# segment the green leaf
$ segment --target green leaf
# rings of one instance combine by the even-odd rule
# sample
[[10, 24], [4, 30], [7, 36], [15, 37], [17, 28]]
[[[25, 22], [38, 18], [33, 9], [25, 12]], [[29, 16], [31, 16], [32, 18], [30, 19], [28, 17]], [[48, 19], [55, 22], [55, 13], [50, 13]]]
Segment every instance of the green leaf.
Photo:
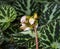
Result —
[[44, 8], [41, 15], [40, 19], [39, 24], [43, 25], [47, 24], [52, 21], [56, 19], [60, 19], [60, 13], [59, 15], [60, 11], [60, 7], [59, 4], [58, 4], [54, 2], [49, 2], [51, 3], [46, 3], [44, 6]]
[[33, 0], [16, 0], [13, 6], [14, 6], [14, 7], [19, 15], [31, 15], [32, 13], [32, 12], [36, 11], [37, 7], [37, 5], [35, 1]]
[[[41, 41], [42, 39], [41, 43], [44, 45], [42, 47], [45, 49], [49, 49], [47, 48], [53, 49], [57, 49], [58, 48], [59, 49], [60, 39], [60, 33], [59, 29], [60, 31], [59, 26], [60, 28], [59, 22], [60, 20], [56, 21], [54, 21], [48, 24], [43, 27], [40, 28], [40, 32], [42, 33], [41, 37], [42, 35]], [[57, 43], [56, 44], [56, 42], [57, 42]]]
[[42, 49], [60, 49], [59, 44], [60, 46], [60, 30], [59, 32], [60, 28], [60, 24], [59, 26], [60, 22], [60, 13], [59, 15], [60, 11], [60, 7], [59, 4], [58, 4], [54, 2], [49, 2], [51, 3], [46, 3], [44, 6], [43, 12], [42, 13], [42, 17], [41, 15], [39, 23], [40, 25], [40, 31], [41, 35], [40, 42], [41, 42], [39, 47], [42, 47]]
[[9, 5], [1, 5], [0, 10], [0, 26], [2, 30], [6, 30], [9, 26], [11, 22], [13, 22], [16, 18], [17, 14], [16, 16], [16, 12], [14, 8]]

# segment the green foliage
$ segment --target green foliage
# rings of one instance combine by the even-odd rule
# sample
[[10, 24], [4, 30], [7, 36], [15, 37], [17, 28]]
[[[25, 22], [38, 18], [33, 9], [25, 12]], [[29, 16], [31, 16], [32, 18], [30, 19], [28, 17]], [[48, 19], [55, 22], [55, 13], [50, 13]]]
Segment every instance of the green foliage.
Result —
[[[40, 25], [38, 29], [39, 33], [38, 31], [39, 36], [38, 34], [39, 38], [39, 48], [42, 49], [49, 49], [47, 48], [52, 49], [57, 49], [58, 48], [59, 49], [60, 47], [59, 48], [60, 42], [60, 30], [59, 26], [60, 28], [59, 22], [60, 24], [60, 5], [54, 2], [52, 2], [43, 4], [44, 5], [44, 9], [43, 7], [42, 12], [40, 19], [39, 20], [39, 25]], [[29, 49], [35, 49], [35, 44], [36, 46], [35, 42], [34, 38], [35, 40], [34, 36], [33, 38], [34, 34], [32, 34], [32, 38], [29, 36], [31, 35], [30, 32], [26, 31], [28, 32], [20, 32], [17, 34], [13, 34], [14, 40], [19, 46], [19, 43], [22, 47], [22, 45], [26, 45], [28, 48]], [[33, 33], [32, 31], [31, 33]], [[23, 34], [22, 35], [22, 33], [23, 33]]]
[[14, 7], [20, 16], [21, 15], [30, 15], [34, 12], [36, 11], [37, 7], [37, 5], [35, 1], [33, 0], [16, 0], [13, 6], [14, 6]]
[[51, 3], [47, 3], [45, 4], [43, 9], [42, 12], [39, 22], [39, 24], [44, 25], [50, 23], [52, 21], [57, 20], [55, 19], [60, 19], [60, 5], [54, 2], [49, 2]]
[[0, 31], [0, 46], [4, 40], [4, 38], [1, 28]]
[[16, 16], [16, 12], [14, 8], [10, 6], [6, 5], [1, 5], [0, 8], [0, 26], [2, 30], [6, 30], [9, 26], [11, 22], [13, 22], [16, 18], [17, 14]]
[[60, 0], [34, 0], [37, 2], [55, 2], [60, 3]]
[[60, 48], [59, 44], [60, 46], [60, 31], [58, 30], [60, 30], [59, 26], [60, 28], [59, 22], [60, 20], [56, 20], [52, 22], [48, 24], [47, 24], [40, 28], [40, 33], [42, 33], [41, 37], [42, 35], [41, 42], [42, 46], [43, 44], [42, 48], [43, 46], [43, 49], [49, 49], [47, 48], [54, 49], [59, 49]]
[[[11, 35], [14, 42], [15, 43], [19, 46], [19, 45], [22, 46], [27, 46], [28, 49], [35, 49], [36, 44], [35, 43], [35, 37], [34, 39], [35, 35], [34, 32], [32, 30], [28, 31], [22, 31], [22, 33], [19, 29], [20, 25], [19, 23], [21, 23], [19, 21], [21, 20], [18, 20], [17, 16], [16, 18], [16, 13], [17, 11], [18, 16], [25, 15], [30, 15], [34, 13], [35, 11], [39, 11], [39, 13], [40, 14], [41, 12], [41, 15], [39, 15], [39, 22], [38, 21], [39, 25], [38, 30], [37, 29], [38, 33], [39, 42], [38, 40], [39, 44], [39, 49], [60, 49], [60, 3], [55, 1], [59, 1], [57, 0], [54, 1], [56, 2], [49, 2], [45, 0], [43, 0], [41, 3], [40, 0], [39, 1], [35, 0], [37, 1], [37, 3], [33, 0], [16, 0], [13, 5], [13, 7], [5, 5], [0, 7], [0, 27], [1, 29], [0, 30], [2, 29], [2, 30], [6, 30], [3, 32], [7, 34], [4, 36], [3, 35], [1, 31], [0, 32], [1, 32], [0, 35], [1, 42], [5, 37], [5, 40], [8, 41], [8, 39], [12, 38], [11, 37]], [[8, 38], [9, 35], [10, 37]], [[39, 4], [39, 8], [38, 6]], [[40, 11], [38, 10], [42, 10]], [[20, 19], [20, 17], [18, 18]], [[15, 10], [16, 8], [16, 11]], [[11, 33], [13, 34], [10, 34]]]
[[8, 3], [6, 2], [2, 0], [3, 1], [0, 0], [0, 5], [4, 4]]
[[60, 20], [60, 9], [59, 4], [54, 3], [56, 2], [51, 3], [53, 2], [49, 3], [46, 4], [44, 9], [43, 12], [42, 16], [39, 22], [41, 23], [39, 24], [42, 24], [40, 28], [41, 38], [41, 44], [43, 45], [42, 48], [45, 49], [49, 49], [47, 48], [52, 49], [60, 49], [60, 45], [59, 47], [60, 43], [60, 24], [59, 26]]

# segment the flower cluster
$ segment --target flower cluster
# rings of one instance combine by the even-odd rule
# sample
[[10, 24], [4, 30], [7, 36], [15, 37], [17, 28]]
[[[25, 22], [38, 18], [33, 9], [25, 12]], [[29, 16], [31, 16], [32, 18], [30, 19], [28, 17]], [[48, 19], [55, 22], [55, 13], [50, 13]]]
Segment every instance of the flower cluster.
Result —
[[34, 27], [37, 28], [38, 26], [38, 19], [37, 21], [38, 18], [37, 13], [33, 13], [35, 14], [32, 16], [22, 16], [20, 20], [21, 23], [19, 23], [23, 26], [20, 26], [20, 29], [25, 30], [23, 31], [33, 29]]

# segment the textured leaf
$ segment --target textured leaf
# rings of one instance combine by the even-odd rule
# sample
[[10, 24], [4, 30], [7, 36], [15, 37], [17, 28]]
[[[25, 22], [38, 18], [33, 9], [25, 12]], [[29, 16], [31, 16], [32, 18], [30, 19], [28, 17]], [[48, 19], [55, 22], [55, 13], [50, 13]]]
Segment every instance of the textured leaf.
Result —
[[59, 48], [60, 42], [60, 30], [59, 32], [60, 28], [59, 22], [60, 20], [52, 22], [47, 25], [43, 26], [45, 27], [40, 28], [41, 30], [40, 31], [42, 34], [42, 39], [41, 37], [42, 43], [43, 46], [41, 46], [45, 49], [49, 49], [47, 48], [53, 49], [57, 49], [58, 48], [59, 49], [60, 47]]
[[34, 0], [16, 0], [16, 1], [13, 6], [14, 6], [14, 7], [20, 16], [21, 15], [31, 15], [32, 13], [32, 12], [36, 11], [37, 7], [36, 1], [35, 3]]
[[11, 21], [12, 23], [15, 19], [17, 15], [16, 16], [16, 12], [13, 7], [12, 7], [8, 5], [1, 5], [0, 10], [0, 26], [2, 30], [4, 30], [8, 28], [10, 24]]
[[4, 40], [3, 34], [1, 28], [0, 29], [0, 46]]
[[50, 2], [52, 3], [48, 3], [44, 5], [44, 7], [43, 11], [41, 15], [42, 15], [40, 18], [39, 24], [43, 25], [47, 24], [53, 20], [58, 19], [60, 19], [60, 13], [59, 15], [60, 11], [60, 7], [59, 4], [58, 4], [54, 2]]
[[8, 3], [2, 0], [0, 0], [0, 5], [4, 4]]

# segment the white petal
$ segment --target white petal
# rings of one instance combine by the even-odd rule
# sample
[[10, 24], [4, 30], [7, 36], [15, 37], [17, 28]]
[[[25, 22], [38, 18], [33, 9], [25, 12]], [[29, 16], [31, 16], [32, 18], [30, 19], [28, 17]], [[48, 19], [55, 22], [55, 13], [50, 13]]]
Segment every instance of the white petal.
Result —
[[30, 17], [29, 22], [31, 25], [34, 24], [34, 20], [35, 21], [32, 17], [31, 19]]
[[26, 26], [26, 24], [22, 23], [22, 26]]
[[22, 23], [26, 21], [26, 16], [23, 16], [20, 21], [21, 23], [22, 21]]
[[30, 27], [28, 27], [23, 31], [30, 30]]

